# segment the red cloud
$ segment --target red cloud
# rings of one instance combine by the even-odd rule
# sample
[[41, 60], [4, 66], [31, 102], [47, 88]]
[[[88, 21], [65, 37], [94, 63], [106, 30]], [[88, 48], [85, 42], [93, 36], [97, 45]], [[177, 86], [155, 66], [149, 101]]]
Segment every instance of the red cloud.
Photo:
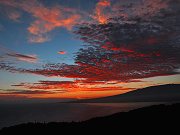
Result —
[[106, 14], [104, 10], [106, 9], [104, 8], [110, 7], [110, 1], [106, 0], [100, 0], [96, 5], [95, 14], [94, 19], [95, 19], [101, 24], [107, 23], [107, 18], [108, 20], [107, 12]]
[[[81, 16], [75, 9], [66, 8], [61, 6], [47, 7], [37, 1], [38, 0], [26, 1], [18, 2], [14, 0], [8, 0], [6, 1], [2, 0], [0, 3], [1, 5], [1, 3], [5, 5], [20, 9], [32, 15], [35, 19], [35, 21], [31, 23], [31, 24], [28, 28], [29, 33], [31, 34], [28, 41], [33, 42], [41, 43], [49, 40], [48, 36], [46, 34], [54, 29], [59, 27], [63, 27], [69, 30], [71, 30], [73, 26], [79, 23], [79, 18], [80, 20]], [[15, 14], [14, 13], [10, 16], [14, 18], [20, 17]]]
[[65, 51], [60, 51], [57, 53], [62, 55], [68, 53]]
[[40, 81], [37, 83], [22, 83], [17, 85], [13, 85], [11, 86], [22, 87], [28, 89], [39, 91], [42, 90], [52, 90], [50, 91], [58, 93], [63, 92], [79, 92], [83, 91], [87, 92], [89, 91], [93, 92], [102, 91], [128, 91], [132, 89], [133, 88], [124, 88], [120, 86], [113, 86], [110, 84], [105, 84], [102, 82], [91, 82], [73, 81]]
[[139, 17], [143, 19], [150, 19], [150, 17], [152, 17], [158, 14], [164, 9], [168, 9], [170, 0], [149, 0], [137, 1], [127, 0], [126, 2], [118, 0], [116, 0], [118, 1], [111, 5], [113, 6], [111, 7], [112, 11], [110, 15], [111, 18], [115, 17], [114, 14], [117, 16], [117, 15], [122, 18], [124, 19], [128, 19], [136, 17]]
[[[73, 26], [77, 24], [78, 23], [81, 16], [75, 12], [71, 10], [66, 10], [65, 8], [61, 7], [56, 7], [48, 8], [44, 6], [39, 6], [38, 4], [34, 3], [33, 8], [30, 10], [25, 9], [23, 4], [22, 7], [24, 10], [32, 14], [37, 20], [34, 21], [28, 29], [28, 31], [32, 34], [42, 38], [43, 35], [53, 30], [58, 27], [63, 27], [69, 30], [71, 30]], [[26, 8], [26, 5], [25, 6]]]

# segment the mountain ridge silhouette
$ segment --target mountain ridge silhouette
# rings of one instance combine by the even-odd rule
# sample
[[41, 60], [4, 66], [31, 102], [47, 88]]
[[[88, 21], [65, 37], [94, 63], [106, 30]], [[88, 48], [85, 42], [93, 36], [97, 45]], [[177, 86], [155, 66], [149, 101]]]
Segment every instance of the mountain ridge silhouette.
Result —
[[144, 88], [131, 91], [123, 94], [112, 96], [105, 97], [92, 99], [83, 99], [70, 102], [73, 103], [106, 103], [131, 102], [173, 102], [180, 101], [180, 84], [168, 84], [164, 85], [152, 86]]
[[180, 113], [180, 103], [175, 103], [177, 104], [165, 105], [163, 104], [150, 106], [137, 109], [127, 112], [122, 112], [118, 113], [108, 116], [94, 118], [86, 121], [78, 122], [73, 122], [69, 123], [65, 122], [61, 122], [41, 123], [30, 123], [22, 124], [5, 128], [4, 127], [1, 131], [0, 129], [0, 134], [19, 134], [24, 133], [22, 134], [29, 133], [48, 133], [53, 134], [51, 133], [57, 134], [62, 132], [63, 133], [84, 133], [84, 131], [90, 133], [94, 133], [98, 132], [105, 133], [109, 131], [112, 133], [116, 132], [137, 133], [159, 133], [157, 132], [164, 133], [172, 133], [170, 134], [177, 133], [179, 130], [177, 121], [178, 123], [180, 119], [179, 115]]

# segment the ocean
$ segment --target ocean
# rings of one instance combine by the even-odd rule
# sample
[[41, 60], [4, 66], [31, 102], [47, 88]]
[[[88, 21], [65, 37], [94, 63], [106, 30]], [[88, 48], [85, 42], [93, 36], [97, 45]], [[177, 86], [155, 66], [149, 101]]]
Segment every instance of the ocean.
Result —
[[139, 108], [156, 104], [160, 104], [161, 103], [149, 102], [138, 102], [136, 103], [39, 103], [19, 104], [0, 104], [0, 129], [4, 127], [6, 127], [23, 123], [32, 122], [63, 122], [82, 121], [87, 120], [95, 117], [99, 117], [108, 115], [120, 112], [124, 112], [138, 108]]

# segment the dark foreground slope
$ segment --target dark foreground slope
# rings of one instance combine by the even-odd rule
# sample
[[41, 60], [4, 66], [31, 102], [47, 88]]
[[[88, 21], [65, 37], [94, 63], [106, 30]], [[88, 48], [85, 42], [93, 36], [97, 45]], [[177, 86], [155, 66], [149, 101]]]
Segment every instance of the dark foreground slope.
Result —
[[101, 98], [91, 99], [81, 100], [75, 101], [73, 102], [80, 103], [110, 103], [127, 102], [175, 102], [180, 101], [180, 84], [169, 84], [165, 85], [153, 86], [136, 90], [128, 92], [127, 93], [118, 95]]
[[80, 122], [74, 123], [76, 122], [68, 123], [31, 123], [14, 126], [7, 128], [3, 128], [0, 132], [0, 134], [28, 134], [39, 133], [43, 134], [46, 133], [53, 134], [80, 133], [84, 132], [84, 134], [91, 133], [95, 133], [99, 132], [103, 133], [109, 131], [113, 134], [125, 132], [128, 133], [132, 132], [133, 134], [138, 133], [142, 133], [147, 134], [151, 133], [156, 134], [157, 132], [173, 134], [175, 132], [179, 132], [180, 109], [180, 102], [179, 104], [167, 105], [156, 105], [148, 107], [146, 107], [134, 110], [127, 112], [123, 112], [119, 113], [109, 116], [96, 118], [88, 120], [89, 121]]

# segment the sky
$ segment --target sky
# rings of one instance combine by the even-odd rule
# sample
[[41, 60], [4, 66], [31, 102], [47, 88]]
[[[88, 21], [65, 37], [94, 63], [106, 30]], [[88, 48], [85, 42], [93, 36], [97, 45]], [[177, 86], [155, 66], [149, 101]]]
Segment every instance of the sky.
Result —
[[101, 97], [120, 94], [140, 88], [156, 85], [169, 84], [180, 84], [180, 27], [180, 1], [176, 0], [52, 0], [0, 0], [0, 100], [19, 99], [68, 99], [75, 98], [77, 99]]

